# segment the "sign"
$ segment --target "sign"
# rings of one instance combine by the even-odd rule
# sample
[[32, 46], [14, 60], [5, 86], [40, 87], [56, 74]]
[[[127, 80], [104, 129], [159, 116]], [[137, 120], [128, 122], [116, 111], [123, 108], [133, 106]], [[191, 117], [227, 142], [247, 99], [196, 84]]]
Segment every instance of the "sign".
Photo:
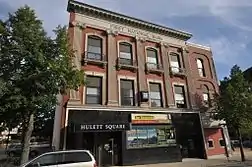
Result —
[[131, 119], [133, 124], [171, 124], [171, 118], [170, 114], [131, 114]]
[[119, 25], [111, 24], [110, 23], [110, 28], [113, 30], [124, 33], [130, 34], [136, 36], [152, 39], [160, 40], [164, 40], [159, 36], [154, 34], [147, 31], [144, 31], [132, 28]]
[[92, 131], [125, 131], [130, 129], [130, 124], [128, 123], [117, 123], [119, 124], [113, 123], [109, 123], [111, 124], [86, 124], [74, 125], [74, 129], [72, 130], [77, 131], [83, 131], [83, 132], [87, 131], [91, 132]]

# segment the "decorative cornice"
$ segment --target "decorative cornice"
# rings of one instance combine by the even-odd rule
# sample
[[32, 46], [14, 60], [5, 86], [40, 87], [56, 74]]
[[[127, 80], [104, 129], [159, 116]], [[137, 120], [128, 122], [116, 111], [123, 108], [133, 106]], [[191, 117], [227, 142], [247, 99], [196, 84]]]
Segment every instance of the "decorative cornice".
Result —
[[137, 36], [135, 36], [136, 41], [145, 42], [147, 40], [145, 38]]
[[118, 35], [118, 31], [114, 31], [110, 29], [108, 29], [106, 30], [107, 34], [107, 35], [111, 35], [116, 36]]
[[155, 33], [156, 33], [168, 36], [186, 41], [192, 37], [192, 34], [182, 31], [177, 30], [159, 25], [145, 21], [131, 17], [121, 14], [107, 10], [103, 9], [93, 6], [83, 3], [72, 0], [68, 0], [68, 6], [67, 11], [70, 12], [75, 12], [90, 16], [91, 16], [102, 19], [120, 23], [126, 25], [130, 25], [128, 26], [139, 28], [137, 27], [142, 27], [142, 29]]
[[86, 24], [84, 23], [79, 22], [75, 21], [71, 21], [73, 22], [70, 22], [70, 26], [77, 27], [79, 27], [81, 29], [85, 29], [86, 28]]

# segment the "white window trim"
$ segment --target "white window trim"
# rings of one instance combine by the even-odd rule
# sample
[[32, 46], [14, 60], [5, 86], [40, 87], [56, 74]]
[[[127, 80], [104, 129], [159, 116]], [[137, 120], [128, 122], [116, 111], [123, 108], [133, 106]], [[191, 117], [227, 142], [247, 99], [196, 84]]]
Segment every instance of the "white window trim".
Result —
[[175, 96], [176, 92], [175, 94], [175, 86], [183, 86], [184, 88], [184, 97], [185, 95], [184, 99], [185, 97], [186, 108], [188, 108], [188, 103], [189, 105], [188, 99], [189, 101], [188, 96], [186, 84], [177, 82], [173, 82], [172, 84], [172, 88], [173, 94], [174, 104], [175, 108], [177, 108]]
[[[156, 83], [160, 84], [161, 88], [161, 94], [162, 98], [161, 96], [162, 100], [161, 98], [162, 101], [162, 105], [164, 105], [160, 108], [164, 108], [166, 105], [165, 93], [164, 88], [164, 84], [162, 80], [148, 79], [147, 80], [148, 87], [148, 91], [150, 94], [150, 83]], [[154, 108], [152, 107], [151, 106], [151, 99], [149, 94], [149, 106], [149, 107]]]
[[131, 45], [131, 49], [132, 53], [131, 52], [132, 56], [132, 61], [135, 62], [136, 62], [135, 50], [135, 46], [134, 48], [135, 44], [134, 43], [126, 40], [118, 40], [117, 43], [117, 57], [120, 58], [120, 43], [126, 43], [130, 45]]
[[224, 145], [225, 144], [225, 140], [222, 138], [221, 138], [217, 141], [219, 141], [219, 145], [221, 148], [225, 148], [225, 145], [224, 146], [221, 146], [220, 141], [223, 140], [224, 141]]
[[70, 100], [80, 100], [80, 97], [79, 86], [77, 91], [73, 89], [70, 89], [69, 93], [70, 97]]
[[106, 37], [100, 35], [96, 33], [86, 33], [85, 42], [84, 54], [86, 51], [87, 53], [88, 41], [88, 37], [91, 36], [96, 36], [100, 38], [101, 38], [102, 42], [102, 55], [106, 55]]
[[[213, 139], [208, 139], [207, 142], [207, 148], [211, 150], [211, 149], [215, 149], [215, 143]], [[209, 147], [209, 145], [208, 141], [212, 141], [213, 143], [213, 147]]]
[[[137, 92], [137, 78], [132, 76], [128, 76], [120, 75], [117, 77], [118, 81], [118, 100], [120, 108], [121, 106], [121, 97], [120, 99], [121, 95], [120, 97], [121, 93], [121, 87], [120, 82], [122, 79], [127, 80], [132, 80], [134, 83], [134, 98], [135, 106], [137, 106], [138, 99]], [[126, 106], [129, 107], [131, 106]], [[134, 107], [133, 105], [132, 107]]]
[[148, 57], [147, 52], [147, 50], [148, 48], [153, 49], [157, 51], [157, 61], [158, 65], [162, 63], [161, 62], [160, 57], [161, 59], [160, 55], [159, 48], [158, 48], [151, 46], [145, 46], [145, 62], [148, 63], [150, 62], [147, 62]]
[[[85, 71], [85, 77], [88, 76], [101, 77], [102, 79], [102, 88], [101, 93], [102, 91], [101, 105], [105, 105], [106, 93], [104, 93], [106, 89], [106, 74], [97, 72]], [[83, 103], [85, 106], [86, 102], [86, 87], [84, 84], [83, 91]]]

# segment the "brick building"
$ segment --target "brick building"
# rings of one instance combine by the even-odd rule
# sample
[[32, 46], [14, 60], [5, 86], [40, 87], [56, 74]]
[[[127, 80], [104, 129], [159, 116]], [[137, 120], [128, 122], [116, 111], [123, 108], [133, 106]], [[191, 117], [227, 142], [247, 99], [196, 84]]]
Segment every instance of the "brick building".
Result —
[[60, 103], [56, 110], [53, 143], [56, 149], [88, 149], [92, 151], [101, 164], [118, 165], [151, 163], [158, 162], [172, 162], [181, 161], [183, 157], [205, 158], [209, 155], [224, 154], [226, 148], [222, 146], [229, 140], [224, 140], [223, 129], [218, 122], [212, 125], [215, 121], [208, 118], [207, 114], [208, 103], [214, 93], [218, 91], [217, 79], [211, 49], [207, 47], [187, 42], [185, 42], [193, 36], [189, 33], [169, 28], [92, 6], [74, 1], [68, 1], [68, 12], [70, 13], [69, 28], [70, 39], [76, 56], [73, 61], [77, 68], [85, 70], [87, 84], [77, 90], [70, 90], [68, 96], [58, 96]]

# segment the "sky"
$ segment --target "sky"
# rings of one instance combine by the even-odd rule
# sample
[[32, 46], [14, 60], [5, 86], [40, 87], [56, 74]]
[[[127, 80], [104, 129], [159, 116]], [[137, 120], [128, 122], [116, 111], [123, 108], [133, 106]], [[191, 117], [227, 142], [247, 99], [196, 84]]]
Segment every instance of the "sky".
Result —
[[[193, 37], [188, 41], [195, 43], [210, 46], [212, 50], [218, 77], [220, 79], [228, 75], [232, 66], [236, 64], [244, 70], [252, 65], [252, 16], [252, 0], [170, 0], [78, 0], [78, 1], [117, 12], [148, 21], [163, 25], [168, 27], [177, 29], [192, 33]], [[45, 28], [49, 35], [52, 35], [52, 31], [58, 24], [67, 25], [69, 19], [69, 15], [66, 10], [67, 6], [67, 0], [0, 0], [0, 19], [3, 19], [7, 17], [9, 12], [13, 12], [26, 4], [35, 9], [37, 15], [43, 22]]]

